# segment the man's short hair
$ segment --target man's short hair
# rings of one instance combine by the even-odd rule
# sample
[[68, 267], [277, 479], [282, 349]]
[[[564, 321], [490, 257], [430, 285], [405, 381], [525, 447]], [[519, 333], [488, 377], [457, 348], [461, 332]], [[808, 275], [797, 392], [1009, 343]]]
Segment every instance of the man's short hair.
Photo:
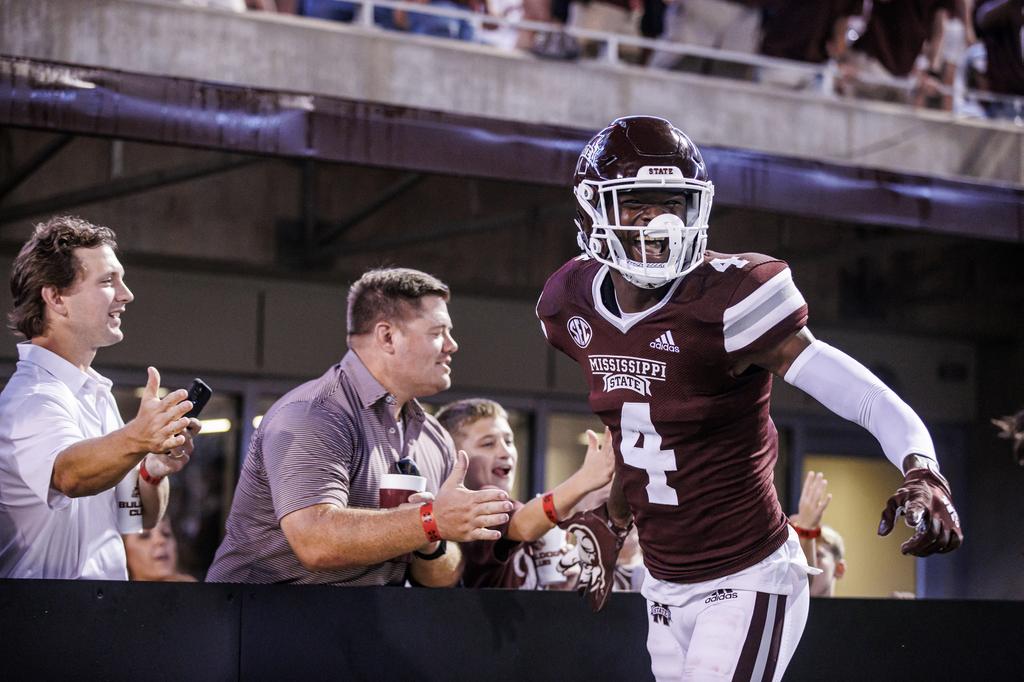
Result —
[[508, 419], [507, 413], [500, 404], [492, 400], [480, 398], [472, 398], [457, 401], [447, 404], [438, 411], [436, 417], [443, 427], [451, 434], [455, 436], [459, 430], [483, 418], [503, 418]]
[[20, 251], [13, 264], [10, 282], [13, 306], [8, 315], [8, 327], [28, 339], [42, 335], [46, 329], [45, 304], [41, 293], [44, 286], [53, 286], [59, 291], [64, 291], [74, 284], [82, 265], [73, 253], [76, 248], [95, 248], [105, 245], [116, 250], [116, 237], [111, 229], [93, 224], [80, 218], [68, 216], [57, 216], [35, 226], [33, 234]]
[[415, 311], [419, 310], [422, 297], [434, 295], [449, 301], [450, 291], [447, 285], [432, 275], [409, 268], [387, 268], [371, 270], [365, 273], [351, 287], [348, 294], [347, 327], [349, 336], [369, 333], [377, 322], [384, 320], [400, 322], [405, 320]]
[[819, 537], [819, 543], [833, 555], [835, 562], [844, 561], [845, 553], [845, 548], [842, 536], [830, 526], [821, 525], [821, 533]]

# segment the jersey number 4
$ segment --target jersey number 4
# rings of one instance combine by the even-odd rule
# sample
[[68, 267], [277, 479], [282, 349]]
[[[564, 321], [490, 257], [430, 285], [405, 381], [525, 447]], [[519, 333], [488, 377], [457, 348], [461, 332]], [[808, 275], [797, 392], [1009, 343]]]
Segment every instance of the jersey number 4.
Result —
[[657, 432], [652, 422], [649, 403], [627, 402], [622, 405], [620, 428], [622, 435], [620, 450], [625, 464], [637, 468], [647, 470], [649, 482], [646, 488], [649, 502], [657, 504], [679, 505], [677, 492], [667, 484], [666, 472], [677, 470], [675, 454], [671, 449], [662, 449], [662, 437]]

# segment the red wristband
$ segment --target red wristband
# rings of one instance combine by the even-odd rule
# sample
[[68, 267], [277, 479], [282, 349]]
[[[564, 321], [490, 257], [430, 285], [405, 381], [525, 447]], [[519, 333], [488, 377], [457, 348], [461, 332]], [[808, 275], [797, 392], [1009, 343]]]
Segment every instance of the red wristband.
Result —
[[420, 507], [420, 516], [424, 531], [429, 542], [438, 542], [442, 540], [437, 524], [436, 520], [433, 514], [433, 507], [432, 502], [427, 502]]
[[152, 485], [156, 486], [162, 481], [164, 477], [151, 475], [146, 469], [144, 459], [139, 468], [139, 475], [143, 480]]
[[550, 492], [543, 495], [542, 502], [543, 510], [547, 517], [552, 523], [557, 525], [559, 523], [559, 519], [553, 498], [553, 493]]
[[809, 539], [817, 539], [821, 534], [821, 528], [819, 527], [811, 529], [807, 529], [797, 526], [791, 522], [790, 523], [800, 538]]

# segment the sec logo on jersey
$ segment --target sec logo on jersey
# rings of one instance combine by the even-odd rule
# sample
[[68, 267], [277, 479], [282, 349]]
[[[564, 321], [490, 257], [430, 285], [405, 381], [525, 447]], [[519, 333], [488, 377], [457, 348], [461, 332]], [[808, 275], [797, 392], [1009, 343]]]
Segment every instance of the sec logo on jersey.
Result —
[[579, 316], [574, 316], [567, 321], [567, 329], [573, 341], [582, 349], [586, 349], [592, 338], [593, 334], [592, 329], [588, 322]]

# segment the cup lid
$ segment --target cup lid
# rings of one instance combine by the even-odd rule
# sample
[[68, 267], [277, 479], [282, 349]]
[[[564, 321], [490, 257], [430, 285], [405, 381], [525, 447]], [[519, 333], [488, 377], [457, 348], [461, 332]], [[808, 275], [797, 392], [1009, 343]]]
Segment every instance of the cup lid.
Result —
[[391, 489], [408, 490], [414, 492], [424, 492], [426, 488], [426, 478], [422, 476], [409, 475], [403, 474], [389, 474], [381, 475], [380, 485], [379, 487], [383, 489]]

